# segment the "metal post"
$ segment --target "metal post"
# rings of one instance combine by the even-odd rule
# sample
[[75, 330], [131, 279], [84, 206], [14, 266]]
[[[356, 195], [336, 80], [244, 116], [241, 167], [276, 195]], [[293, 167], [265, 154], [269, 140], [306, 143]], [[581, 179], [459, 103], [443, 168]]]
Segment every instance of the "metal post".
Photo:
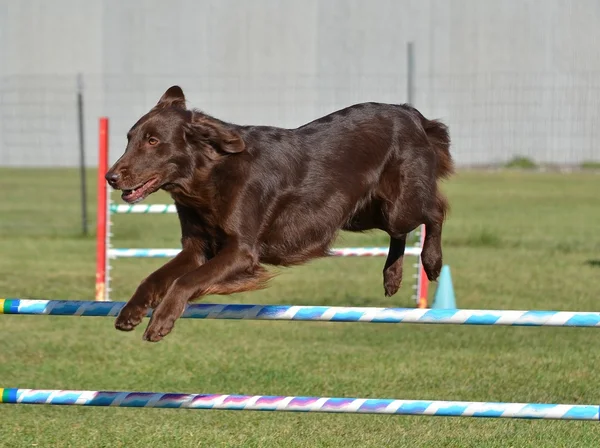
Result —
[[78, 73], [77, 80], [77, 99], [78, 121], [79, 146], [80, 158], [80, 175], [81, 197], [82, 219], [82, 227], [83, 235], [87, 236], [88, 232], [87, 201], [86, 173], [85, 168], [85, 150], [84, 123], [83, 100], [83, 82], [82, 75]]
[[411, 40], [407, 44], [407, 102], [412, 105], [414, 105], [414, 96], [415, 92], [414, 81], [415, 68], [414, 57], [414, 44]]

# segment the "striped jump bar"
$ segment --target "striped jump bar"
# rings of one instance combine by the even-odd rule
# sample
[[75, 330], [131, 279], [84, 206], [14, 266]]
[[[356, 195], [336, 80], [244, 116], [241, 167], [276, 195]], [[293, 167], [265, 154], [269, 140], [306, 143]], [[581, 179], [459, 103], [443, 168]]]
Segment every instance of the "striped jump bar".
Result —
[[[577, 327], [600, 327], [600, 312], [490, 310], [394, 308], [317, 306], [230, 304], [207, 304], [199, 303], [188, 305], [182, 317], [198, 319], [270, 320], [309, 321], [392, 323], [475, 325]], [[0, 299], [0, 313], [9, 314], [33, 315], [90, 316], [117, 316], [126, 302], [69, 301], [55, 300], [35, 300], [12, 298]]]
[[15, 389], [0, 389], [0, 402], [8, 404], [38, 404], [113, 407], [166, 408], [218, 410], [239, 410], [337, 413], [408, 415], [459, 417], [514, 418], [529, 419], [584, 420], [599, 421], [599, 409], [597, 405], [523, 403], [441, 401], [350, 398], [280, 396], [259, 396], [212, 394], [195, 394], [106, 391]]
[[151, 213], [162, 214], [171, 214], [178, 213], [174, 204], [136, 204], [132, 205], [122, 204], [110, 204], [110, 212], [117, 214], [147, 214]]
[[[162, 249], [150, 248], [113, 248], [108, 250], [108, 256], [113, 259], [118, 258], [168, 258], [176, 256], [182, 249], [170, 249], [166, 248]], [[387, 256], [389, 248], [385, 247], [349, 247], [347, 248], [334, 248], [329, 251], [329, 256], [336, 257], [364, 257]], [[421, 247], [407, 247], [405, 251], [405, 255], [419, 256], [421, 253]]]

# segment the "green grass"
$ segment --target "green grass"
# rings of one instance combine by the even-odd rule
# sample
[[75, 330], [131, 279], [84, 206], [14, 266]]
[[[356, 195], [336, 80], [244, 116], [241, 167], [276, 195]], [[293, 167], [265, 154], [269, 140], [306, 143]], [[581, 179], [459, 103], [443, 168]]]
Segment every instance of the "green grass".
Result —
[[537, 168], [537, 164], [531, 158], [523, 156], [516, 156], [512, 158], [512, 159], [505, 163], [504, 168], [528, 169], [533, 169]]
[[[594, 329], [478, 327], [284, 322], [201, 321], [179, 320], [173, 333], [159, 344], [144, 343], [141, 328], [129, 334], [114, 331], [112, 318], [1, 316], [0, 387], [331, 396], [523, 402], [600, 403], [600, 393], [596, 381], [600, 365], [600, 333]], [[444, 185], [453, 207], [444, 231], [445, 262], [451, 265], [458, 306], [469, 308], [597, 310], [600, 287], [600, 250], [598, 192], [600, 177], [592, 173], [564, 174], [509, 172], [491, 173], [462, 172]], [[0, 405], [0, 447], [263, 447], [512, 447], [597, 447], [600, 430], [594, 423], [489, 419], [98, 408]], [[0, 296], [90, 299], [94, 298], [95, 236], [81, 237], [77, 175], [73, 170], [0, 170]], [[382, 259], [327, 259], [283, 271], [266, 291], [205, 299], [222, 302], [387, 306], [412, 306], [409, 278], [397, 296], [385, 299], [381, 283]], [[114, 217], [115, 247], [177, 247], [178, 229], [175, 216], [118, 216]], [[117, 260], [114, 264], [114, 299], [126, 300], [143, 277], [163, 262], [158, 260]], [[362, 235], [343, 235], [339, 244], [384, 244], [388, 239], [378, 232]]]
[[581, 163], [581, 167], [582, 169], [593, 170], [600, 170], [600, 161], [595, 161], [589, 160], [591, 161], [585, 161]]

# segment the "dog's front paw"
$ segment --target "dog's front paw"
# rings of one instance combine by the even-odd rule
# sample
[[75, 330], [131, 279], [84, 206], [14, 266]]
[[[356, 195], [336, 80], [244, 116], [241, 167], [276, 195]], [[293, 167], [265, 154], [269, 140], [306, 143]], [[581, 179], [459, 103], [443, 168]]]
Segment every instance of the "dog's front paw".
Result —
[[140, 324], [142, 320], [145, 316], [147, 312], [147, 309], [143, 307], [128, 305], [126, 305], [121, 311], [115, 321], [115, 328], [122, 331], [132, 331], [136, 326]]
[[176, 319], [168, 315], [163, 317], [159, 317], [153, 316], [143, 336], [143, 340], [150, 342], [158, 342], [171, 332], [174, 326]]

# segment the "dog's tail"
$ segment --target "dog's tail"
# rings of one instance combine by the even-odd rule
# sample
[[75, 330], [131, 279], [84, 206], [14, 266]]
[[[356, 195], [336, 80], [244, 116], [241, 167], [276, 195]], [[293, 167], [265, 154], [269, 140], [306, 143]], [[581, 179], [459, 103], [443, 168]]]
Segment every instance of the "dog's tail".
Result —
[[450, 144], [451, 142], [447, 126], [438, 120], [429, 120], [422, 116], [421, 115], [422, 124], [429, 140], [436, 151], [438, 157], [436, 175], [437, 178], [447, 178], [454, 173], [454, 163], [450, 153]]

